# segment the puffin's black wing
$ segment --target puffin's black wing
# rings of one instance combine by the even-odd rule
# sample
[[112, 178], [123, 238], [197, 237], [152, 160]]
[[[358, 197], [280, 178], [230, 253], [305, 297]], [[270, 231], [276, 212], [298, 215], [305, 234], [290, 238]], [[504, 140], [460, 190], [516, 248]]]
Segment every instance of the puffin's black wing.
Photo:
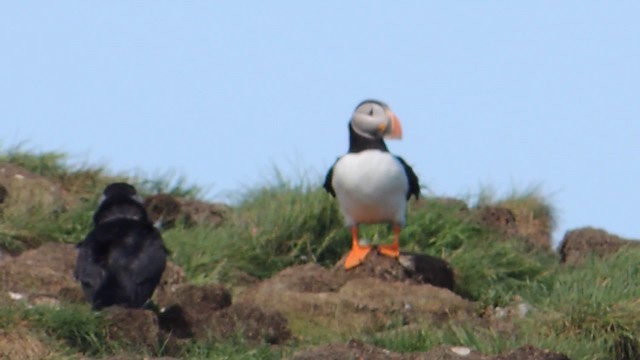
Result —
[[333, 166], [332, 165], [327, 174], [325, 178], [325, 181], [323, 186], [325, 190], [329, 193], [334, 197], [336, 196], [335, 190], [334, 189], [332, 185], [333, 174], [333, 170], [335, 165], [335, 161]]
[[409, 183], [409, 188], [407, 194], [407, 201], [413, 194], [417, 200], [420, 194], [420, 189], [419, 180], [417, 176], [414, 172], [412, 168], [407, 164], [405, 160], [398, 156], [396, 157], [403, 167]]

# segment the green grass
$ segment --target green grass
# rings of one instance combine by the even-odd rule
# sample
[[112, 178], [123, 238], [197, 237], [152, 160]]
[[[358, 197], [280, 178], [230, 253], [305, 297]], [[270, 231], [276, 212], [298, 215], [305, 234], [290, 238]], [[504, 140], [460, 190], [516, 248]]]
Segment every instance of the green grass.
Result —
[[239, 340], [233, 339], [225, 343], [205, 342], [200, 342], [194, 341], [183, 347], [176, 357], [182, 359], [214, 359], [253, 360], [274, 360], [282, 358], [281, 352], [276, 349], [272, 349], [265, 345], [253, 346], [247, 344]]
[[371, 342], [378, 346], [399, 352], [413, 352], [428, 351], [434, 347], [442, 345], [461, 346], [465, 346], [475, 350], [484, 354], [497, 354], [515, 348], [518, 344], [514, 339], [494, 331], [478, 326], [469, 325], [465, 326], [449, 324], [446, 324], [438, 328], [432, 329], [420, 329], [409, 331], [400, 331], [396, 333], [372, 336]]
[[193, 228], [179, 227], [165, 232], [165, 239], [176, 260], [183, 265], [190, 277], [201, 279], [206, 276], [211, 280], [224, 280], [224, 275], [234, 269], [243, 271], [261, 278], [268, 277], [290, 265], [312, 261], [327, 265], [337, 260], [350, 246], [348, 235], [344, 229], [333, 200], [323, 191], [314, 188], [308, 184], [295, 184], [281, 183], [248, 191], [236, 207], [229, 220], [223, 226], [216, 228], [199, 227]]
[[[407, 224], [401, 235], [401, 246], [404, 250], [424, 253], [444, 258], [455, 271], [456, 292], [476, 302], [480, 313], [486, 306], [509, 306], [517, 295], [535, 309], [524, 319], [514, 320], [514, 331], [506, 333], [475, 324], [449, 323], [406, 331], [400, 328], [380, 334], [352, 334], [394, 351], [424, 351], [439, 345], [464, 345], [488, 354], [497, 354], [528, 344], [564, 353], [573, 359], [636, 359], [640, 354], [640, 284], [640, 250], [626, 250], [604, 259], [594, 259], [578, 267], [562, 267], [552, 252], [531, 247], [521, 238], [505, 239], [499, 234], [476, 223], [471, 215], [461, 211], [458, 206], [436, 201], [427, 201], [419, 206], [410, 205]], [[267, 278], [291, 265], [313, 262], [332, 267], [350, 248], [350, 233], [344, 226], [335, 200], [323, 190], [318, 181], [277, 179], [242, 191], [225, 222], [219, 226], [188, 226], [181, 224], [162, 233], [174, 261], [184, 269], [190, 282], [201, 283], [219, 282], [231, 287], [245, 273], [258, 278]], [[155, 177], [111, 175], [102, 167], [68, 165], [68, 157], [59, 153], [35, 153], [16, 147], [0, 152], [0, 160], [19, 165], [61, 187], [73, 201], [55, 210], [2, 208], [0, 227], [0, 248], [16, 253], [49, 241], [74, 243], [82, 239], [91, 226], [91, 217], [102, 188], [111, 181], [131, 180], [144, 195], [161, 192], [198, 199], [203, 196], [202, 189], [171, 173]], [[98, 357], [129, 352], [142, 356], [163, 354], [162, 346], [153, 354], [133, 348], [124, 341], [108, 341], [104, 318], [85, 307], [62, 304], [60, 308], [0, 306], [0, 328], [18, 327], [48, 339], [60, 354], [71, 356], [78, 353]], [[188, 342], [180, 347], [179, 358], [278, 359], [304, 346], [329, 341], [332, 337], [300, 336], [306, 341], [294, 341], [276, 350], [265, 345], [247, 344], [237, 339], [221, 342]], [[553, 208], [537, 188], [498, 197], [485, 190], [473, 206], [497, 205], [506, 207], [530, 220], [525, 226], [550, 231], [555, 224]], [[375, 243], [389, 242], [392, 235], [387, 225], [361, 226], [361, 235]]]
[[[58, 152], [43, 152], [39, 153], [25, 149], [23, 144], [0, 151], [0, 162], [6, 162], [20, 166], [37, 176], [41, 176], [60, 188], [62, 193], [70, 194], [63, 199], [64, 203], [51, 209], [36, 205], [22, 204], [5, 209], [1, 212], [0, 233], [0, 247], [13, 253], [17, 253], [50, 241], [69, 243], [79, 242], [86, 234], [91, 226], [91, 217], [101, 193], [105, 186], [114, 181], [128, 181], [135, 185], [139, 192], [144, 195], [163, 193], [194, 198], [204, 193], [202, 189], [188, 183], [185, 177], [181, 177], [169, 172], [152, 178], [136, 175], [129, 177], [125, 175], [110, 175], [103, 167], [86, 165], [76, 166], [70, 165], [68, 156]], [[37, 193], [28, 197], [29, 201], [40, 194]], [[29, 191], [50, 191], [44, 188]], [[18, 203], [25, 202], [20, 199]]]
[[103, 355], [113, 353], [115, 348], [118, 347], [117, 342], [107, 342], [107, 329], [101, 313], [91, 312], [87, 306], [71, 306], [60, 309], [54, 309], [46, 307], [38, 307], [24, 311], [24, 316], [36, 329], [40, 329], [50, 336], [62, 341], [69, 347], [86, 354], [91, 355]]

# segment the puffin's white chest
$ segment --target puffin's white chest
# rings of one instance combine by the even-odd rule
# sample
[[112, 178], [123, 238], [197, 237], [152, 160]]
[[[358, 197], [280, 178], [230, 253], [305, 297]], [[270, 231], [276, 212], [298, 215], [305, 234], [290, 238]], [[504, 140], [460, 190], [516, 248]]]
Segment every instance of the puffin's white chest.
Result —
[[368, 150], [357, 153], [348, 154], [339, 159], [334, 166], [332, 184], [342, 212], [348, 226], [360, 223], [371, 223], [388, 222], [403, 225], [405, 221], [405, 217], [407, 201], [406, 196], [408, 189], [408, 181], [401, 163], [390, 153], [377, 150]]

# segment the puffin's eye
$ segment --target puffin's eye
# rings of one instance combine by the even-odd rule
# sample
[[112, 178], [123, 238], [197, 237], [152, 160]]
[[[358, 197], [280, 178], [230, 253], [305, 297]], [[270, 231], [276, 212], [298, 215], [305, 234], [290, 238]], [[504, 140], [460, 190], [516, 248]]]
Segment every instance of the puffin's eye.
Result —
[[369, 112], [369, 116], [373, 116], [374, 111], [373, 107], [372, 107]]

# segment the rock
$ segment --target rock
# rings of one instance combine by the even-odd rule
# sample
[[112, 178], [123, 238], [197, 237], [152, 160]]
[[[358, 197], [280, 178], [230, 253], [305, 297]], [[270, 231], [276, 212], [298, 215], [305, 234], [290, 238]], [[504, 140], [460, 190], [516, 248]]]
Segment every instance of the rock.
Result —
[[585, 227], [568, 231], [565, 235], [561, 243], [560, 251], [561, 257], [561, 262], [570, 265], [575, 265], [580, 264], [591, 256], [602, 257], [617, 252], [622, 246], [636, 246], [640, 243], [613, 235], [603, 230], [590, 227]]
[[519, 320], [529, 316], [532, 312], [537, 310], [532, 305], [524, 301], [523, 299], [516, 295], [513, 298], [511, 303], [505, 306], [490, 306], [486, 307], [481, 315], [484, 322], [483, 325], [493, 330], [503, 334], [511, 334], [518, 331], [518, 326]]

